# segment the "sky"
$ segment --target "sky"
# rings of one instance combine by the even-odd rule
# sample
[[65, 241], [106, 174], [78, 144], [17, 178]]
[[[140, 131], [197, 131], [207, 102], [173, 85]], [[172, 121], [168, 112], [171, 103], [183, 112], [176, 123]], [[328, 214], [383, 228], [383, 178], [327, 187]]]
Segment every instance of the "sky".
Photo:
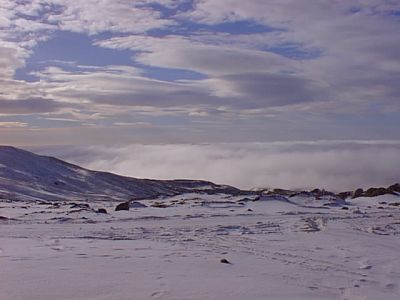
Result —
[[400, 98], [400, 0], [101, 0], [0, 0], [0, 143], [26, 147], [64, 146], [89, 148], [94, 145], [107, 148], [141, 145], [239, 144], [248, 149], [250, 144], [280, 142], [338, 141], [373, 141], [386, 149], [388, 141], [400, 141]]

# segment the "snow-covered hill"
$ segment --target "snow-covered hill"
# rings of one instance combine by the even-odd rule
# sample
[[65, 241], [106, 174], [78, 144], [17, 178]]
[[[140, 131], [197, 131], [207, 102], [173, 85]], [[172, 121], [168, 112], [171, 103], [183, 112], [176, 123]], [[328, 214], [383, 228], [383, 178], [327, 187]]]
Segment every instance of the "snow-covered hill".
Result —
[[124, 200], [148, 198], [163, 196], [170, 196], [189, 192], [210, 193], [217, 193], [222, 192], [230, 194], [241, 193], [238, 189], [228, 186], [215, 184], [207, 181], [187, 180], [155, 180], [130, 178], [109, 173], [88, 170], [52, 157], [42, 156], [20, 149], [8, 146], [0, 146], [0, 198], [20, 200], [71, 200]]

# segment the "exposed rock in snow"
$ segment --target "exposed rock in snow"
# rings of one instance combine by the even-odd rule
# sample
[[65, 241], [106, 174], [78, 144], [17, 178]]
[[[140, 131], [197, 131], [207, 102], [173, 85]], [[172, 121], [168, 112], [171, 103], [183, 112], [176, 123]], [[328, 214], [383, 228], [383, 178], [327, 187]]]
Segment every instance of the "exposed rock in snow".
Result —
[[107, 214], [107, 210], [103, 208], [100, 208], [95, 212], [103, 214]]
[[129, 202], [124, 202], [119, 204], [118, 204], [115, 209], [115, 211], [119, 211], [124, 210], [128, 211], [130, 208]]
[[354, 199], [362, 196], [364, 192], [363, 189], [359, 188], [355, 190], [352, 194], [352, 198]]

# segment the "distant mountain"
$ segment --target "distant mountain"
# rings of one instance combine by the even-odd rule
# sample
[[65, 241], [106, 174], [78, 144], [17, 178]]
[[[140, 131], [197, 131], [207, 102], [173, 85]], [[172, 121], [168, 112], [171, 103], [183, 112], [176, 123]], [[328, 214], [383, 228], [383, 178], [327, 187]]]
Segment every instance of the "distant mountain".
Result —
[[211, 182], [198, 180], [162, 180], [140, 179], [121, 176], [110, 173], [89, 170], [52, 157], [38, 155], [18, 148], [7, 146], [0, 146], [0, 198], [15, 200], [88, 200], [92, 201], [115, 200], [125, 200], [149, 198], [176, 195], [190, 192], [211, 194], [216, 193], [239, 194], [243, 192], [233, 187], [224, 185], [218, 185]]

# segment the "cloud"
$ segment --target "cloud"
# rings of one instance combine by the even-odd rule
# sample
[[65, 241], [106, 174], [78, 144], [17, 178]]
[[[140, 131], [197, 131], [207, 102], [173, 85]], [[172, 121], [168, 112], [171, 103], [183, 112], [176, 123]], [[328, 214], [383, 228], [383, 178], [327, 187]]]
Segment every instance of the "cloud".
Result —
[[190, 37], [174, 36], [168, 36], [160, 38], [154, 37], [134, 36], [116, 37], [106, 40], [99, 40], [96, 44], [100, 46], [115, 49], [128, 49], [140, 52], [134, 56], [134, 60], [145, 65], [176, 69], [185, 69], [209, 75], [217, 75], [264, 71], [293, 71], [296, 63], [284, 57], [271, 52], [262, 51], [255, 49], [249, 49], [233, 48], [228, 45], [221, 45], [209, 44], [191, 39]]
[[[267, 1], [211, 0], [192, 1], [188, 0], [99, 0], [40, 0], [22, 1], [0, 0], [0, 114], [5, 115], [27, 114], [38, 126], [44, 128], [57, 124], [58, 113], [70, 113], [60, 119], [81, 120], [75, 124], [83, 127], [86, 118], [91, 118], [90, 125], [117, 127], [122, 131], [129, 126], [118, 126], [114, 124], [135, 124], [140, 122], [168, 126], [176, 131], [184, 127], [193, 142], [218, 140], [213, 133], [236, 141], [248, 136], [250, 140], [266, 140], [294, 138], [338, 138], [379, 137], [382, 132], [385, 138], [398, 137], [398, 120], [394, 120], [393, 115], [400, 110], [398, 103], [399, 94], [400, 66], [398, 23], [399, 2], [388, 0], [313, 1], [309, 0], [271, 0]], [[63, 34], [59, 35], [61, 42], [53, 61], [45, 59], [49, 53], [36, 46], [61, 31], [79, 32], [71, 37], [76, 39], [76, 46], [93, 50], [92, 63], [99, 65], [84, 66], [88, 53], [79, 50], [77, 63], [54, 61], [69, 56], [63, 52]], [[129, 66], [104, 66], [108, 61], [125, 62], [130, 59]], [[104, 61], [96, 57], [97, 51], [110, 54], [110, 60]], [[47, 121], [36, 114], [52, 113]], [[33, 83], [20, 78], [39, 79]], [[94, 45], [88, 47], [87, 41], [92, 41]], [[202, 139], [195, 138], [200, 131]], [[31, 99], [45, 99], [35, 102]]]
[[184, 13], [182, 17], [187, 18], [199, 23], [212, 24], [231, 23], [244, 20], [262, 24], [277, 29], [271, 33], [263, 33], [262, 35], [245, 37], [230, 35], [224, 40], [231, 43], [237, 39], [246, 41], [245, 45], [274, 49], [278, 48], [283, 52], [290, 45], [295, 56], [300, 53], [309, 54], [302, 62], [301, 73], [307, 77], [324, 83], [330, 87], [326, 91], [337, 95], [332, 104], [328, 109], [332, 110], [345, 105], [354, 112], [358, 112], [361, 106], [390, 106], [397, 101], [398, 89], [396, 82], [400, 81], [400, 61], [397, 46], [400, 42], [400, 37], [397, 33], [398, 23], [398, 16], [395, 12], [400, 11], [400, 5], [398, 1], [361, 0], [339, 1], [299, 1], [295, 0], [277, 1], [248, 1], [244, 6], [240, 0], [204, 0], [198, 2], [192, 11]]
[[18, 128], [27, 127], [28, 125], [27, 123], [21, 122], [1, 122], [0, 120], [0, 129], [3, 128]]
[[129, 32], [140, 33], [145, 32], [151, 29], [162, 28], [169, 25], [174, 24], [174, 20], [162, 18], [161, 12], [153, 8], [150, 4], [157, 2], [161, 5], [166, 6], [171, 6], [171, 1], [121, 0], [39, 0], [21, 1], [3, 0], [0, 4], [0, 26], [7, 27], [19, 32], [29, 32], [45, 30], [54, 30], [58, 29], [76, 32], [83, 32], [91, 34], [95, 34], [103, 32]]
[[371, 186], [384, 186], [400, 181], [400, 142], [370, 141], [319, 141], [317, 142], [285, 142], [263, 143], [212, 144], [194, 145], [185, 144], [167, 145], [134, 145], [119, 147], [84, 147], [40, 148], [36, 150], [42, 153], [58, 156], [71, 162], [80, 164], [92, 169], [114, 172], [124, 175], [145, 178], [169, 179], [180, 178], [203, 179], [221, 183], [229, 184], [243, 188], [266, 187], [295, 188], [312, 188], [316, 187], [339, 191]]
[[55, 98], [71, 102], [87, 103], [91, 102], [94, 107], [99, 104], [105, 104], [123, 109], [128, 106], [170, 107], [200, 102], [202, 103], [207, 102], [207, 90], [185, 83], [164, 81], [147, 78], [137, 73], [135, 68], [122, 68], [111, 66], [107, 67], [90, 70], [84, 70], [66, 71], [63, 69], [52, 67], [35, 74], [48, 83], [47, 93]]
[[113, 125], [117, 126], [132, 127], [147, 128], [152, 126], [151, 123], [145, 122], [114, 122]]
[[224, 98], [231, 98], [237, 104], [232, 107], [255, 108], [264, 108], [289, 105], [315, 101], [323, 101], [333, 96], [326, 84], [299, 76], [284, 74], [278, 74], [263, 72], [241, 73], [217, 77], [213, 79], [205, 80], [203, 84], [212, 86], [214, 90], [215, 95]]
[[159, 28], [174, 24], [174, 21], [169, 19], [163, 19], [160, 12], [150, 7], [146, 1], [110, 0], [63, 0], [61, 1], [56, 1], [59, 13], [51, 14], [48, 19], [51, 22], [55, 22], [60, 29], [75, 32], [85, 32], [91, 34], [95, 34], [103, 32], [121, 32], [142, 33], [152, 29]]
[[6, 46], [2, 46], [0, 42], [0, 79], [5, 78], [10, 78], [14, 75], [15, 71], [15, 70], [24, 65], [24, 60], [21, 54], [18, 50], [15, 45], [11, 45], [10, 43], [7, 43]]
[[53, 100], [37, 98], [30, 98], [32, 99], [12, 100], [0, 100], [0, 115], [13, 115], [30, 114], [41, 113], [54, 112], [59, 110], [65, 106], [61, 103], [53, 101]]
[[247, 109], [260, 109], [297, 104], [305, 102], [324, 101], [331, 96], [322, 82], [289, 74], [277, 74], [266, 72], [239, 73], [216, 76], [208, 79], [167, 81], [152, 79], [145, 77], [144, 72], [136, 68], [113, 66], [90, 68], [79, 66], [75, 70], [67, 71], [58, 67], [50, 67], [34, 74], [43, 80], [42, 86], [50, 97], [73, 103], [90, 103], [94, 109], [98, 105], [109, 105], [115, 107], [138, 107], [145, 106], [159, 108], [178, 107], [181, 111], [185, 105], [187, 110], [202, 106], [208, 106], [209, 113], [221, 107], [245, 114]]

